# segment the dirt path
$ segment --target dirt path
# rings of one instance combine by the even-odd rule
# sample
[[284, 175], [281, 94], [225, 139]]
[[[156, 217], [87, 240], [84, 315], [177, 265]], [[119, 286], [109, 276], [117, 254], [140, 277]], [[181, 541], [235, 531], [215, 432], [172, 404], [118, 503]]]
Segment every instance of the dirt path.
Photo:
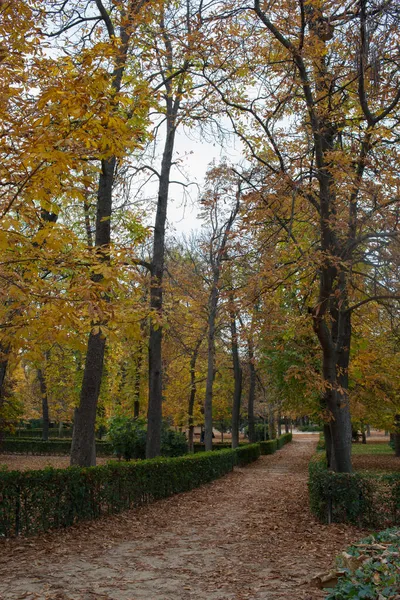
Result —
[[311, 517], [307, 504], [307, 464], [315, 446], [315, 439], [298, 438], [274, 455], [263, 457], [255, 464], [227, 475], [222, 479], [197, 489], [124, 514], [31, 539], [3, 540], [0, 544], [0, 600], [34, 599], [61, 600], [191, 600], [200, 598], [206, 600], [316, 600], [326, 595], [308, 583], [313, 576], [331, 566], [336, 554], [350, 542], [359, 539], [362, 533], [354, 528], [339, 526], [322, 526]]

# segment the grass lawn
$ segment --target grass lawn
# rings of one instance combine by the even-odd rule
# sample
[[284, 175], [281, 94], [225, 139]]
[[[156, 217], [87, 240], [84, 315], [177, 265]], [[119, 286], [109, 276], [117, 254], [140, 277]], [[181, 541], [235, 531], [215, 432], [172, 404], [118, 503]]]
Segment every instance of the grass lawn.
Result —
[[364, 444], [359, 443], [355, 444], [352, 444], [352, 455], [394, 455], [394, 450], [390, 447], [388, 443], [370, 443]]

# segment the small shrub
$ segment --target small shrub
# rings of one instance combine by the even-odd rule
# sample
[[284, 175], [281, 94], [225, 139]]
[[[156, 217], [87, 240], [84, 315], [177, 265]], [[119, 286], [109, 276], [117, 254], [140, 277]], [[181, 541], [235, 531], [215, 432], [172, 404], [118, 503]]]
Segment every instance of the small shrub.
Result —
[[174, 430], [163, 427], [161, 441], [161, 454], [164, 456], [171, 457], [182, 456], [188, 452], [188, 445], [185, 434]]
[[[146, 426], [144, 421], [121, 416], [117, 416], [110, 419], [108, 438], [117, 456], [122, 457], [126, 460], [137, 459], [144, 459], [146, 454]], [[163, 424], [161, 435], [161, 454], [168, 457], [181, 456], [188, 452], [188, 447], [185, 435], [183, 433], [172, 430], [165, 424]]]
[[361, 598], [373, 600], [377, 598], [382, 600], [386, 599], [396, 600], [400, 586], [400, 529], [392, 528], [372, 535], [360, 541], [361, 548], [357, 545], [347, 549], [347, 554], [360, 560], [360, 564], [356, 570], [351, 571], [339, 556], [338, 565], [346, 571], [346, 575], [339, 578], [338, 583], [331, 593], [327, 596], [326, 600], [344, 600]]
[[144, 459], [146, 452], [146, 431], [143, 421], [129, 418], [122, 416], [116, 416], [110, 419], [109, 424], [108, 439], [112, 446], [114, 452], [118, 457], [122, 457], [126, 460], [137, 459]]

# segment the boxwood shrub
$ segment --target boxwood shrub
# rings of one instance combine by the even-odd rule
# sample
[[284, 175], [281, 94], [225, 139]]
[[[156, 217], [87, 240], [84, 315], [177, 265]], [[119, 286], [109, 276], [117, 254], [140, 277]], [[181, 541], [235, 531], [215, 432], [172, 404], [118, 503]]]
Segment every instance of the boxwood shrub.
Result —
[[327, 523], [336, 522], [348, 522], [363, 527], [382, 527], [400, 523], [400, 473], [384, 475], [369, 473], [335, 473], [328, 470], [325, 456], [320, 454], [313, 457], [309, 466], [309, 480], [308, 485], [311, 511], [323, 522]]
[[54, 469], [50, 468], [38, 471], [0, 471], [0, 536], [7, 537], [18, 535], [27, 535], [71, 525], [81, 520], [92, 519], [157, 500], [177, 493], [186, 491], [213, 480], [231, 471], [234, 465], [243, 466], [259, 457], [259, 445], [251, 445], [235, 450], [224, 450], [172, 458], [161, 458], [131, 462], [111, 462], [107, 465], [88, 468], [71, 467], [64, 469]]
[[276, 439], [272, 439], [267, 441], [261, 442], [259, 443], [262, 456], [263, 455], [269, 455], [275, 453], [277, 449], [277, 441]]
[[292, 434], [290, 433], [285, 433], [277, 438], [277, 449], [281, 449], [283, 446], [292, 441]]
[[241, 446], [235, 449], [236, 457], [236, 464], [239, 466], [244, 466], [258, 459], [261, 453], [260, 448], [260, 443], [254, 444], [249, 444]]

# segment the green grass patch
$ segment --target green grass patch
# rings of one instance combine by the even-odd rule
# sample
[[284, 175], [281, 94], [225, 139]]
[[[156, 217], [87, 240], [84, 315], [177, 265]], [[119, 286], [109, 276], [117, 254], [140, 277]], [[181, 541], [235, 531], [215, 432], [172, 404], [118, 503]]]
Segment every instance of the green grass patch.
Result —
[[352, 444], [352, 455], [394, 455], [393, 449], [387, 444], [370, 444]]

